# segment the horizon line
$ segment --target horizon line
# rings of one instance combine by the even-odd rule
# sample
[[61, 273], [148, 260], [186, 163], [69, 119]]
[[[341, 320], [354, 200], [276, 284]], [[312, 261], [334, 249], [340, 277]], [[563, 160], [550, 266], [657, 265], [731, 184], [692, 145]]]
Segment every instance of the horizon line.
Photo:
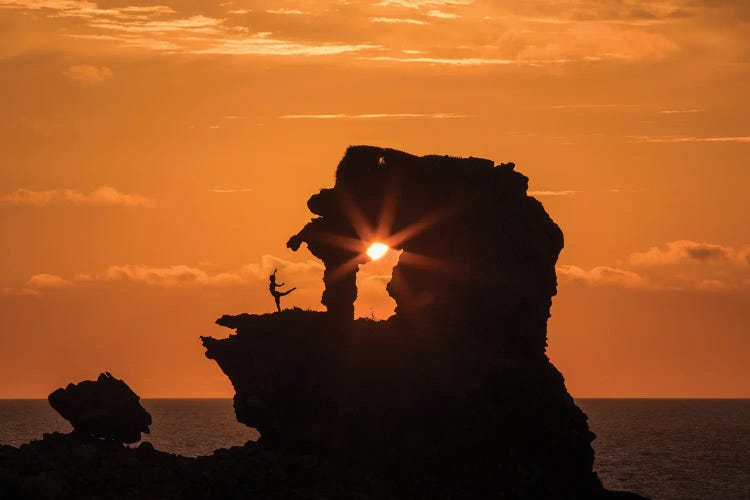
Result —
[[[711, 396], [707, 397], [662, 396], [638, 396], [628, 397], [590, 396], [583, 396], [579, 397], [573, 397], [574, 400], [665, 400], [708, 400], [712, 401], [729, 400], [750, 400], [750, 396], [724, 397]], [[234, 397], [140, 397], [141, 400], [232, 400]], [[0, 397], [0, 401], [47, 401], [47, 397], [31, 398], [8, 398]]]

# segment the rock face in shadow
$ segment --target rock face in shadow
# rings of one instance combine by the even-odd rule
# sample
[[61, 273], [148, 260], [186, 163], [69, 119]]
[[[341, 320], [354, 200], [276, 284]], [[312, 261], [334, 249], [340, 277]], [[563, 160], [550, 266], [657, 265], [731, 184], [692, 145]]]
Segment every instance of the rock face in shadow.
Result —
[[141, 433], [148, 434], [152, 416], [141, 406], [139, 396], [123, 381], [106, 372], [99, 375], [96, 381], [87, 380], [58, 389], [48, 396], [49, 403], [60, 415], [71, 423], [75, 432], [93, 437], [124, 443], [133, 443], [141, 440]]
[[[261, 445], [322, 452], [391, 472], [409, 494], [462, 497], [587, 498], [606, 494], [593, 468], [594, 456], [586, 417], [567, 392], [562, 375], [546, 358], [546, 325], [556, 288], [555, 263], [564, 243], [562, 233], [537, 200], [527, 195], [528, 178], [515, 171], [513, 163], [495, 165], [490, 159], [417, 156], [389, 149], [360, 146], [349, 148], [338, 166], [335, 185], [311, 197], [307, 205], [317, 216], [287, 242], [294, 251], [304, 243], [325, 265], [323, 302], [328, 312], [289, 310], [279, 314], [224, 316], [216, 322], [238, 332], [226, 339], [203, 338], [207, 357], [216, 361], [235, 386], [234, 404], [238, 420], [261, 431]], [[396, 314], [387, 321], [353, 320], [357, 267], [368, 260], [363, 251], [375, 240], [403, 250], [387, 289], [397, 303]]]

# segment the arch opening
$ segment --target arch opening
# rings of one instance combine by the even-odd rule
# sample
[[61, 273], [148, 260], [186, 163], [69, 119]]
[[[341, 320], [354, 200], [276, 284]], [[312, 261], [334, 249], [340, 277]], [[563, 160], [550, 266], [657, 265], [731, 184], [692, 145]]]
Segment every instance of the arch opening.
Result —
[[402, 251], [394, 248], [387, 248], [385, 252], [378, 258], [374, 260], [370, 254], [369, 261], [359, 265], [359, 269], [356, 275], [357, 298], [354, 304], [354, 318], [367, 318], [377, 320], [385, 320], [395, 313], [396, 301], [387, 293], [386, 286], [390, 282], [393, 269], [399, 261]]

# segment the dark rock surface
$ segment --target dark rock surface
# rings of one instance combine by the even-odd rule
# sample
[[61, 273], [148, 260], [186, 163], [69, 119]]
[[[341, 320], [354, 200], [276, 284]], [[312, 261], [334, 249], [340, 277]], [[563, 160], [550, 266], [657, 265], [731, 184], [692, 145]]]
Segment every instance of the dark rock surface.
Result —
[[[380, 471], [315, 455], [273, 450], [253, 442], [227, 449], [216, 450], [211, 456], [185, 457], [155, 450], [147, 441], [133, 448], [118, 443], [89, 438], [81, 435], [55, 433], [17, 448], [0, 445], [0, 498], [5, 500], [28, 499], [77, 499], [86, 498], [141, 499], [383, 499], [416, 498], [451, 498], [450, 494], [433, 489], [431, 495], [425, 495], [425, 486], [409, 475], [412, 468], [408, 467], [399, 475], [390, 475]], [[597, 495], [578, 498], [639, 499], [637, 495], [613, 492], [603, 492]]]
[[123, 381], [114, 377], [109, 372], [100, 374], [96, 381], [87, 380], [58, 389], [48, 396], [49, 403], [61, 416], [70, 422], [76, 432], [93, 437], [124, 443], [133, 443], [141, 440], [141, 433], [148, 434], [152, 416], [141, 405], [139, 396]]
[[[294, 251], [303, 243], [325, 263], [323, 303], [329, 312], [290, 310], [278, 314], [225, 316], [216, 322], [237, 331], [227, 339], [203, 338], [207, 357], [216, 361], [235, 386], [234, 404], [238, 420], [259, 430], [262, 446], [325, 453], [399, 477], [408, 473], [420, 494], [453, 497], [569, 498], [595, 497], [607, 494], [593, 469], [594, 455], [586, 417], [567, 392], [562, 376], [546, 356], [546, 324], [556, 287], [555, 264], [563, 243], [562, 233], [536, 199], [526, 196], [527, 178], [515, 171], [512, 163], [495, 166], [490, 160], [430, 156], [418, 157], [390, 149], [363, 146], [349, 148], [337, 169], [335, 186], [311, 197], [307, 206], [318, 216], [287, 242]], [[387, 321], [353, 320], [357, 266], [368, 260], [363, 251], [375, 240], [403, 250], [387, 290], [397, 303], [396, 314]]]
[[483, 350], [481, 344], [453, 336], [451, 331], [406, 331], [393, 321], [355, 320], [349, 329], [345, 343], [337, 343], [341, 333], [326, 313], [294, 310], [275, 315], [222, 317], [217, 323], [238, 329], [238, 333], [226, 340], [203, 339], [209, 356], [215, 359], [236, 385], [234, 402], [238, 420], [261, 431], [261, 446], [345, 457], [351, 463], [369, 464], [372, 469], [386, 470], [397, 476], [404, 473], [418, 480], [432, 495], [434, 487], [447, 497], [479, 497], [490, 496], [568, 498], [599, 494], [604, 491], [593, 469], [592, 433], [588, 429], [585, 416], [565, 390], [562, 376], [546, 358], [521, 359], [495, 350]]
[[45, 435], [43, 439], [16, 448], [0, 445], [0, 499], [53, 498], [74, 499], [86, 498], [213, 499], [346, 498], [394, 498], [388, 492], [393, 491], [387, 480], [376, 481], [365, 471], [355, 471], [343, 464], [334, 465], [311, 455], [284, 453], [264, 449], [252, 441], [243, 446], [216, 450], [211, 456], [185, 457], [155, 450], [147, 441], [133, 448], [80, 435], [55, 433]]

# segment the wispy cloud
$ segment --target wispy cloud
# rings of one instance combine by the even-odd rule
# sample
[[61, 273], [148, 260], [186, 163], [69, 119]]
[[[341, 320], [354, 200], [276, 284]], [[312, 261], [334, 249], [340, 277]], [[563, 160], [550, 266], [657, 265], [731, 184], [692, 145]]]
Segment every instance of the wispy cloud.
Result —
[[10, 8], [14, 8], [36, 10], [44, 9], [59, 10], [68, 10], [89, 8], [87, 9], [95, 8], [97, 4], [84, 0], [0, 0], [0, 6]]
[[461, 17], [459, 15], [438, 10], [429, 10], [426, 14], [427, 16], [440, 19], [456, 19]]
[[[294, 41], [266, 32], [251, 33], [247, 26], [234, 24], [221, 17], [204, 14], [182, 16], [170, 7], [156, 6], [110, 8], [100, 8], [97, 3], [80, 0], [0, 0], [0, 8], [42, 10], [48, 17], [60, 19], [81, 19], [89, 30], [77, 28], [77, 32], [68, 32], [61, 35], [68, 38], [87, 39], [116, 43], [122, 46], [165, 52], [207, 54], [276, 56], [329, 56], [380, 48], [378, 44], [308, 41], [294, 35]], [[269, 9], [264, 13], [272, 15], [306, 15], [303, 11], [296, 9]], [[76, 70], [81, 79], [93, 80], [97, 75], [89, 68], [85, 70]], [[251, 12], [234, 10], [234, 14]]]
[[296, 9], [286, 9], [282, 8], [280, 9], [272, 9], [266, 10], [266, 13], [272, 14], [285, 15], [303, 15], [304, 13], [303, 11]]
[[307, 56], [328, 56], [362, 51], [379, 48], [379, 45], [365, 44], [337, 44], [333, 43], [313, 44], [300, 43], [271, 38], [267, 33], [261, 33], [253, 36], [236, 39], [227, 39], [207, 48], [191, 50], [193, 53], [200, 54], [252, 55], [281, 56], [290, 56], [294, 55]]
[[427, 25], [427, 22], [421, 20], [409, 18], [403, 18], [381, 17], [369, 17], [370, 21], [376, 23], [399, 24]]
[[227, 193], [239, 193], [250, 192], [254, 190], [251, 188], [212, 188], [214, 189], [209, 189], [209, 192], [226, 194]]
[[555, 105], [550, 107], [551, 109], [566, 110], [594, 109], [605, 109], [623, 107], [623, 105], [617, 104], [568, 104], [564, 105]]
[[664, 114], [684, 114], [701, 113], [705, 110], [701, 109], [672, 109], [668, 110], [660, 110], [659, 113]]
[[305, 114], [307, 115], [299, 114], [289, 114], [287, 115], [283, 115], [279, 118], [286, 119], [315, 119], [324, 120], [333, 119], [352, 118], [352, 115], [340, 114]]
[[12, 192], [0, 195], [0, 203], [15, 205], [44, 207], [56, 204], [91, 205], [106, 206], [141, 207], [150, 207], [154, 205], [153, 201], [144, 196], [135, 194], [125, 194], [110, 186], [101, 186], [87, 193], [69, 189], [41, 190], [18, 189]]
[[115, 10], [126, 13], [173, 13], [176, 11], [170, 7], [162, 5], [152, 5], [150, 6], [129, 6], [120, 8]]
[[[585, 192], [578, 190], [533, 190], [528, 192], [528, 196], [542, 196], [540, 197], [549, 196], [567, 196], [579, 194]], [[612, 188], [614, 189], [601, 190], [597, 190], [593, 192], [623, 193], [634, 193], [641, 192], [641, 190], [624, 189]]]
[[126, 22], [120, 19], [104, 20], [102, 19], [90, 22], [90, 26], [103, 29], [117, 31], [144, 33], [157, 33], [180, 32], [184, 31], [193, 33], [212, 34], [217, 34], [221, 33], [221, 20], [201, 15], [197, 15], [186, 18], [163, 20], [150, 20], [130, 19]]
[[403, 63], [421, 63], [441, 65], [464, 66], [499, 65], [510, 65], [519, 64], [514, 59], [502, 59], [480, 58], [473, 57], [465, 58], [450, 58], [428, 57], [406, 57], [384, 56], [367, 57], [367, 59], [373, 61], [383, 61]]
[[377, 7], [384, 7], [395, 6], [413, 9], [417, 9], [425, 7], [465, 6], [473, 3], [473, 0], [383, 0], [375, 4]]
[[527, 194], [530, 196], [566, 196], [575, 194], [580, 193], [580, 191], [572, 190], [550, 191], [552, 190], [537, 190], [535, 191], [529, 191]]
[[283, 119], [308, 119], [323, 120], [346, 119], [376, 119], [399, 118], [421, 118], [442, 119], [465, 118], [469, 117], [470, 115], [454, 113], [373, 113], [371, 114], [291, 114], [279, 116]]
[[113, 71], [108, 66], [82, 65], [75, 65], [67, 68], [63, 73], [68, 79], [78, 84], [85, 86], [95, 86], [113, 78]]
[[632, 136], [629, 138], [636, 142], [651, 143], [750, 143], [750, 136], [735, 136], [713, 137], [683, 136]]
[[[381, 52], [369, 60], [397, 63], [419, 63], [462, 67], [517, 64], [526, 67], [554, 67], [561, 64], [616, 61], [625, 62], [660, 60], [678, 52], [680, 48], [672, 31], [660, 30], [659, 26], [685, 19], [678, 8], [638, 1], [606, 6], [591, 2], [583, 6], [578, 3], [493, 2], [477, 4], [471, 0], [384, 0], [369, 2], [345, 2], [336, 0], [289, 3], [281, 7], [254, 0], [243, 2], [240, 8], [231, 4], [169, 7], [164, 5], [121, 7], [101, 6], [96, 2], [84, 0], [0, 0], [0, 8], [22, 10], [54, 20], [65, 28], [57, 31], [69, 39], [91, 39], [124, 47], [172, 53], [289, 57], [300, 56], [343, 56], [376, 48]], [[393, 37], [391, 30], [367, 27], [369, 23], [420, 27], [414, 30], [405, 29], [403, 36]], [[404, 51], [429, 50], [429, 56], [408, 58], [399, 57]], [[330, 39], [321, 39], [321, 31], [310, 26], [325, 27]], [[457, 47], [463, 47], [466, 57], [456, 55]], [[288, 18], [304, 18], [304, 24]], [[252, 13], [251, 19], [240, 15]]]

